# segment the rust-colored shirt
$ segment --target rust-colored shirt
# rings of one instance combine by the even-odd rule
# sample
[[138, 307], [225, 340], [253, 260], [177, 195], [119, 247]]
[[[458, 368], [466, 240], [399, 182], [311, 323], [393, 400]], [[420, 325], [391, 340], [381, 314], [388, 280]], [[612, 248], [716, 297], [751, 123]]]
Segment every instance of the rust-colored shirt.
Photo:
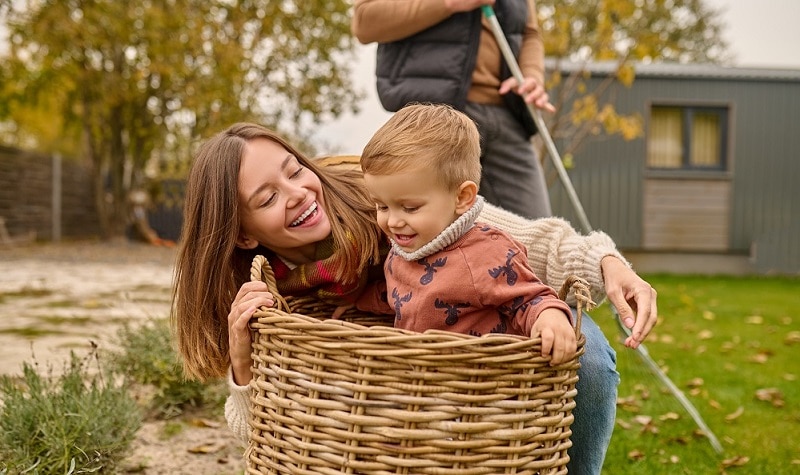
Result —
[[377, 291], [363, 295], [358, 305], [363, 310], [375, 311], [387, 305], [394, 310], [396, 327], [421, 332], [432, 329], [477, 335], [489, 333], [505, 333], [530, 336], [532, 327], [541, 312], [547, 308], [560, 308], [568, 319], [572, 316], [568, 305], [559, 299], [553, 289], [540, 281], [530, 268], [525, 248], [503, 231], [483, 223], [475, 223], [468, 231], [451, 245], [427, 257], [414, 261], [407, 261], [392, 250], [385, 261], [386, 291], [385, 296], [378, 296]]

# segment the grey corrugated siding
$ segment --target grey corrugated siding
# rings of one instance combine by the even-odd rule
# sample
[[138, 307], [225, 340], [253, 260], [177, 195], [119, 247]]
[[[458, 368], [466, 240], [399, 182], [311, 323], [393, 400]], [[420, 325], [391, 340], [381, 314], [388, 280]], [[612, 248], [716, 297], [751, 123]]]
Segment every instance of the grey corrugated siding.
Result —
[[[615, 88], [617, 110], [625, 113], [638, 112], [647, 120], [650, 103], [657, 102], [730, 104], [730, 132], [728, 156], [732, 173], [732, 203], [729, 253], [748, 254], [755, 243], [760, 242], [755, 251], [758, 269], [800, 273], [800, 130], [800, 72], [780, 74], [769, 71], [759, 74], [746, 70], [741, 74], [726, 68], [723, 74], [713, 75], [714, 67], [708, 67], [702, 77], [681, 77], [673, 65], [669, 75], [639, 72], [632, 88]], [[587, 142], [575, 157], [576, 168], [569, 173], [593, 227], [608, 232], [623, 249], [640, 250], [642, 241], [642, 188], [646, 153], [644, 137], [628, 143], [615, 138]], [[555, 178], [551, 185], [554, 213], [568, 217], [579, 227], [562, 186]]]

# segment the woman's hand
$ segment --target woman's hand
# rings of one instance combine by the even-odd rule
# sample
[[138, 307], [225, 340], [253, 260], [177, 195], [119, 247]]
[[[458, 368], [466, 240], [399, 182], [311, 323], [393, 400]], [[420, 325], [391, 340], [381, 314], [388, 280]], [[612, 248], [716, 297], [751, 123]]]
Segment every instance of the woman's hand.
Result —
[[657, 294], [655, 290], [624, 263], [614, 256], [606, 256], [601, 260], [601, 264], [607, 297], [616, 309], [623, 324], [631, 330], [631, 335], [625, 339], [625, 346], [636, 349], [647, 336], [657, 322]]
[[256, 281], [243, 284], [231, 305], [231, 310], [228, 316], [229, 352], [234, 382], [239, 385], [247, 385], [252, 378], [251, 339], [249, 322], [258, 307], [273, 307], [274, 299], [265, 282]]

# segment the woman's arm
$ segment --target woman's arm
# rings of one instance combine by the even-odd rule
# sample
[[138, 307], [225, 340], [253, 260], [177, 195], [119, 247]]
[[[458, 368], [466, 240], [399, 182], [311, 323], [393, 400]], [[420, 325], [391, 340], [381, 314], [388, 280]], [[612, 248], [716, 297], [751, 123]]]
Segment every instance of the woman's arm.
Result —
[[249, 386], [245, 385], [243, 386], [236, 384], [231, 371], [229, 371], [228, 378], [229, 395], [226, 401], [224, 411], [226, 420], [231, 431], [242, 441], [247, 441], [250, 428], [248, 422], [250, 406], [249, 395]]
[[586, 236], [580, 235], [567, 221], [560, 218], [545, 218], [534, 220], [527, 219], [486, 202], [478, 220], [494, 225], [508, 232], [527, 248], [529, 262], [533, 270], [542, 281], [557, 290], [570, 275], [576, 275], [586, 280], [590, 285], [593, 299], [598, 303], [605, 298], [605, 287], [600, 260], [609, 255], [617, 258], [629, 267], [627, 262], [616, 248], [615, 244], [609, 236], [601, 232], [594, 232]]
[[[618, 251], [612, 239], [606, 233], [594, 232], [582, 236], [565, 220], [558, 218], [544, 218], [536, 220], [529, 220], [487, 203], [484, 207], [478, 219], [505, 230], [527, 247], [530, 265], [541, 280], [555, 289], [559, 289], [568, 276], [575, 275], [584, 279], [589, 283], [593, 300], [599, 303], [607, 297], [617, 310], [624, 324], [632, 330], [632, 334], [626, 341], [627, 346], [635, 348], [643, 341], [657, 321], [656, 291], [632, 270], [630, 265]], [[568, 296], [568, 303], [574, 304], [574, 299]]]

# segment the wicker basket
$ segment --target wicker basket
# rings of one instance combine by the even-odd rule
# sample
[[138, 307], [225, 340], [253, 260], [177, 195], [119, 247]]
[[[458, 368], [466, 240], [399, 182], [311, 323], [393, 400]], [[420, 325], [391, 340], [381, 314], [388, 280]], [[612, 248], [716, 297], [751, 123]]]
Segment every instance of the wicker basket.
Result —
[[[481, 337], [438, 331], [418, 333], [392, 328], [392, 317], [360, 314], [350, 311], [340, 319], [329, 319], [333, 308], [308, 298], [284, 299], [277, 295], [274, 276], [267, 261], [260, 255], [253, 261], [252, 279], [266, 281], [278, 302], [274, 308], [258, 310], [252, 322], [254, 367], [251, 385], [251, 434], [246, 457], [248, 473], [293, 474], [566, 474], [579, 356], [564, 364], [550, 367], [548, 358], [541, 357], [541, 339], [492, 334]], [[562, 288], [561, 299], [571, 285], [578, 298], [578, 355], [582, 354], [585, 340], [580, 331], [581, 310], [591, 303], [586, 283], [574, 277]]]

